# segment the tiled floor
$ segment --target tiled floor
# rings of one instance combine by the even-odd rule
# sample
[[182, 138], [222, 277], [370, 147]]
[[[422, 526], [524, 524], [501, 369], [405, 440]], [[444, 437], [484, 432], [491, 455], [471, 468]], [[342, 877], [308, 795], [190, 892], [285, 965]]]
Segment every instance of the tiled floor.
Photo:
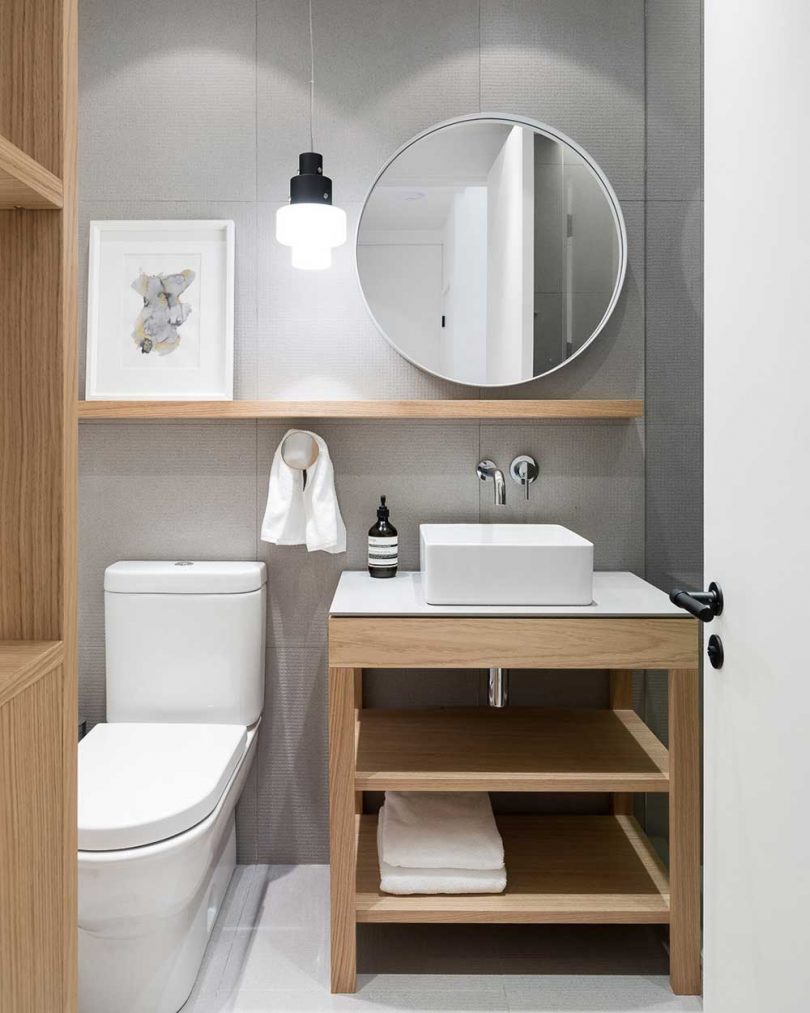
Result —
[[699, 999], [672, 996], [666, 974], [667, 958], [654, 927], [483, 926], [362, 926], [359, 935], [359, 991], [350, 997], [329, 994], [328, 868], [324, 866], [239, 866], [234, 877], [196, 985], [182, 1013], [270, 1013], [338, 1010], [375, 1011], [534, 1011], [544, 1013], [616, 1013], [701, 1010]]

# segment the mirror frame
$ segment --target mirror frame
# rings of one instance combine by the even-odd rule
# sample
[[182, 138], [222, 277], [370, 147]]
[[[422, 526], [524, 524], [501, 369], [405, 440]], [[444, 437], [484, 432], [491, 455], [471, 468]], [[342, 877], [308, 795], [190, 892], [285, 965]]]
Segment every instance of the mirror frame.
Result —
[[[627, 236], [625, 223], [619, 201], [605, 173], [589, 153], [564, 133], [530, 117], [488, 112], [479, 112], [452, 118], [438, 123], [420, 132], [399, 147], [387, 160], [374, 178], [363, 202], [354, 235], [354, 258], [355, 272], [363, 303], [376, 328], [387, 342], [402, 358], [424, 372], [443, 380], [465, 386], [492, 389], [518, 386], [546, 377], [570, 364], [590, 346], [602, 331], [615, 309], [623, 288], [627, 267]], [[616, 228], [619, 245], [619, 266], [613, 291], [603, 316], [591, 334], [573, 354], [550, 369], [531, 377], [505, 384], [471, 383], [433, 371], [412, 358], [396, 345], [383, 328], [368, 303], [360, 274], [358, 249], [363, 217], [376, 187], [385, 173], [401, 154], [417, 142], [433, 133], [454, 125], [473, 121], [498, 122], [525, 126], [571, 148], [588, 164], [599, 182], [608, 201]]]

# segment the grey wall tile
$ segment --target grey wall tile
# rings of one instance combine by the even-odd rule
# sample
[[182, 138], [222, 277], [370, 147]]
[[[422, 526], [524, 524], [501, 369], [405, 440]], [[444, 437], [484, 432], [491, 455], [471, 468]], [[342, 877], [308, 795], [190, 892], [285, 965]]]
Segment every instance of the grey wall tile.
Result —
[[647, 579], [669, 592], [674, 587], [694, 583], [699, 584], [703, 566], [703, 504], [702, 485], [703, 463], [703, 433], [700, 425], [647, 425], [647, 477], [646, 500], [647, 530]]
[[582, 354], [564, 368], [542, 379], [496, 391], [497, 396], [520, 398], [587, 397], [642, 397], [644, 393], [645, 285], [645, 202], [622, 200], [622, 207], [628, 239], [628, 265], [623, 289], [614, 311], [602, 332]]
[[493, 793], [491, 797], [494, 811], [498, 813], [531, 813], [536, 812], [562, 814], [608, 814], [610, 810], [610, 798], [608, 794], [584, 793]]
[[235, 224], [234, 359], [234, 398], [251, 400], [257, 396], [257, 237], [256, 204], [249, 202], [151, 201], [81, 201], [79, 208], [79, 290], [81, 294], [79, 328], [79, 395], [84, 396], [86, 373], [87, 291], [90, 221], [118, 219], [127, 220], [199, 220], [214, 219], [233, 220]]
[[416, 670], [380, 669], [371, 669], [364, 672], [363, 701], [365, 706], [373, 708], [404, 709], [414, 709], [438, 707], [464, 707], [485, 705], [487, 700], [487, 670], [420, 669]]
[[260, 731], [258, 814], [259, 835], [257, 857], [258, 862], [287, 863], [325, 862], [328, 858], [327, 682], [326, 644], [312, 648], [270, 647], [267, 653], [267, 683], [264, 715]]
[[620, 199], [644, 199], [644, 0], [482, 0], [482, 97], [484, 110], [522, 113], [559, 128], [587, 150], [605, 171]]
[[647, 128], [647, 199], [693, 199], [702, 195], [702, 0], [646, 0]]
[[[668, 745], [668, 677], [665, 671], [654, 671], [645, 673], [646, 692], [645, 699], [644, 720], [664, 745]], [[645, 796], [644, 823], [646, 832], [653, 837], [667, 839], [669, 823], [669, 799], [667, 795], [655, 793]]]
[[334, 251], [332, 269], [326, 272], [308, 272], [292, 268], [289, 249], [276, 243], [274, 228], [275, 213], [280, 204], [259, 205], [259, 332], [258, 396], [264, 398], [293, 399], [427, 398], [476, 397], [476, 389], [454, 384], [433, 377], [406, 362], [378, 332], [365, 307], [355, 271], [354, 254], [354, 233], [360, 204], [347, 205], [350, 241]]
[[170, 4], [146, 0], [135, 6], [125, 0], [82, 0], [80, 7], [80, 115], [79, 119], [80, 185], [82, 199], [153, 200], [254, 200], [256, 195], [255, 0], [177, 0]]
[[603, 708], [609, 706], [609, 687], [606, 673], [596, 670], [521, 670], [512, 670], [509, 675], [509, 700], [511, 705], [532, 707], [573, 708]]
[[[363, 200], [382, 163], [402, 144], [417, 132], [445, 119], [478, 109], [478, 0], [422, 0], [418, 3], [403, 3], [399, 0], [314, 0], [315, 73], [315, 145], [325, 156], [325, 173], [334, 179], [336, 203]], [[297, 153], [309, 149], [309, 50], [306, 0], [259, 0], [258, 41], [259, 161], [259, 193], [262, 201], [286, 200], [289, 178], [297, 169]]]
[[93, 586], [87, 578], [83, 577], [84, 563], [83, 545], [80, 554], [80, 567], [78, 621], [79, 637], [79, 719], [87, 722], [88, 729], [98, 722], [105, 720], [106, 708], [104, 618], [102, 588]]
[[[703, 568], [703, 433], [701, 424], [647, 424], [646, 547], [646, 579], [668, 593], [675, 587], [700, 588], [704, 587]], [[668, 737], [668, 709], [666, 672], [645, 673], [644, 719], [653, 732], [666, 744]], [[650, 835], [666, 839], [668, 832], [668, 808], [665, 796], [647, 795], [645, 811], [645, 828]]]
[[[694, 198], [702, 197], [702, 98], [701, 63], [702, 5], [700, 0], [646, 0], [647, 132], [647, 216], [646, 239], [647, 275], [646, 396], [647, 442], [646, 520], [646, 578], [667, 592], [675, 586], [702, 586], [702, 416], [703, 412], [702, 253], [702, 203]], [[650, 728], [667, 743], [667, 684], [665, 672], [645, 673], [643, 715]], [[668, 832], [668, 808], [665, 796], [650, 795], [645, 798], [645, 825], [648, 833], [665, 840]]]
[[236, 808], [237, 854], [237, 862], [246, 866], [257, 863], [259, 834], [258, 815], [258, 780], [259, 776], [258, 743], [252, 766]]
[[[258, 754], [237, 811], [239, 861], [326, 861], [326, 613], [341, 569], [365, 567], [366, 537], [379, 493], [387, 493], [400, 534], [402, 567], [417, 567], [420, 520], [550, 520], [566, 524], [595, 541], [597, 566], [645, 571], [656, 584], [701, 583], [700, 505], [700, 205], [693, 198], [700, 167], [698, 0], [646, 0], [638, 0], [481, 0], [481, 87], [483, 108], [527, 114], [564, 130], [601, 164], [620, 196], [629, 234], [629, 268], [624, 295], [605, 332], [581, 358], [549, 379], [493, 392], [498, 397], [643, 396], [646, 370], [647, 461], [642, 424], [463, 424], [298, 422], [323, 434], [335, 459], [339, 496], [350, 537], [345, 557], [258, 544], [270, 462], [286, 424], [86, 425], [81, 432], [80, 585], [81, 707], [92, 723], [104, 716], [103, 568], [117, 558], [175, 556], [266, 559], [269, 569], [267, 696]], [[353, 239], [335, 253], [333, 270], [318, 275], [291, 270], [288, 251], [274, 241], [274, 211], [285, 199], [298, 152], [309, 147], [307, 0], [181, 0], [170, 9], [81, 0], [81, 266], [86, 273], [86, 222], [92, 218], [232, 218], [237, 226], [236, 397], [298, 398], [477, 397], [480, 391], [434, 379], [399, 358], [368, 319], [355, 275]], [[431, 123], [479, 109], [479, 0], [346, 0], [340, 4], [316, 0], [316, 141], [353, 228], [371, 178], [398, 145]], [[384, 706], [472, 705], [483, 701], [485, 672], [368, 672], [365, 700]], [[516, 672], [511, 695], [516, 704], [603, 705], [608, 688], [605, 673]], [[536, 453], [542, 472], [527, 507], [513, 485], [501, 514], [473, 474], [484, 453], [504, 467], [522, 449]], [[637, 682], [636, 706], [665, 738], [665, 681], [654, 672]], [[497, 805], [604, 811], [605, 796], [523, 798], [498, 797]], [[666, 806], [651, 795], [646, 816], [654, 832], [666, 834]], [[157, 135], [153, 108], [162, 110]]]
[[528, 503], [523, 497], [523, 489], [507, 477], [507, 501], [505, 506], [495, 506], [492, 483], [480, 484], [481, 519], [487, 521], [562, 523], [593, 542], [596, 569], [626, 569], [640, 574], [644, 573], [644, 445], [642, 424], [634, 422], [603, 423], [481, 424], [481, 456], [493, 459], [505, 474], [514, 456], [520, 453], [531, 453], [538, 461], [539, 477], [531, 487]]
[[650, 424], [701, 424], [703, 412], [703, 336], [702, 313], [703, 275], [703, 202], [649, 201], [647, 213], [647, 332], [646, 365], [647, 419]]
[[92, 722], [103, 718], [103, 576], [106, 566], [119, 559], [211, 558], [216, 559], [252, 559], [256, 552], [256, 427], [254, 423], [188, 424], [91, 423], [81, 426], [79, 469], [79, 564], [81, 705]]

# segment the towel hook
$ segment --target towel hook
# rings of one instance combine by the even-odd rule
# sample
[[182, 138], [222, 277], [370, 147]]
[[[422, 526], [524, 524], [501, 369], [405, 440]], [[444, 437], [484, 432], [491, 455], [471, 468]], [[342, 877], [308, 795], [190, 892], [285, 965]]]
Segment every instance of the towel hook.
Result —
[[304, 489], [307, 482], [307, 469], [312, 467], [317, 460], [320, 452], [318, 444], [310, 432], [298, 430], [291, 430], [284, 437], [281, 444], [281, 458], [289, 467], [302, 472]]

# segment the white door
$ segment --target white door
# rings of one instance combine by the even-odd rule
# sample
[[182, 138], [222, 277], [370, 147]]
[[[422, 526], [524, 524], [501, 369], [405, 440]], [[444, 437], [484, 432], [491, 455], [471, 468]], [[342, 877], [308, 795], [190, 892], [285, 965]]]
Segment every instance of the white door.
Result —
[[804, 1013], [810, 1009], [810, 558], [810, 2], [806, 0], [707, 0], [705, 10], [705, 303], [705, 575], [723, 586], [726, 611], [705, 630], [721, 636], [726, 653], [722, 670], [705, 667], [705, 797], [704, 972], [706, 1013]]

